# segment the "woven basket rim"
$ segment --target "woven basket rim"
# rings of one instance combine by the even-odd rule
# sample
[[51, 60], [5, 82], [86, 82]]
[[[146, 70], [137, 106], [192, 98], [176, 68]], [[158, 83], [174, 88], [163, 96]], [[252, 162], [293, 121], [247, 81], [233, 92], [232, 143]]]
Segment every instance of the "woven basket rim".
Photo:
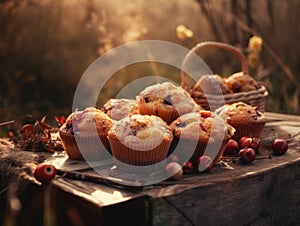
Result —
[[[266, 97], [268, 94], [268, 92], [265, 86], [262, 85], [258, 88], [260, 89], [244, 92], [240, 92], [229, 94], [218, 95], [206, 94], [199, 91], [199, 92], [197, 91], [192, 91], [193, 97], [198, 98], [214, 99], [219, 100], [223, 98], [226, 100], [229, 99], [234, 99], [249, 98], [254, 99], [262, 97]], [[197, 94], [197, 92], [200, 94], [198, 96], [194, 95]]]
[[[261, 86], [259, 89], [255, 90], [253, 90], [245, 92], [240, 92], [229, 94], [223, 94], [224, 99], [234, 99], [247, 98], [251, 97], [253, 99], [261, 97], [264, 97], [268, 95], [268, 93], [265, 87], [266, 86]], [[218, 98], [223, 95], [205, 95], [206, 97], [214, 99], [214, 98]]]

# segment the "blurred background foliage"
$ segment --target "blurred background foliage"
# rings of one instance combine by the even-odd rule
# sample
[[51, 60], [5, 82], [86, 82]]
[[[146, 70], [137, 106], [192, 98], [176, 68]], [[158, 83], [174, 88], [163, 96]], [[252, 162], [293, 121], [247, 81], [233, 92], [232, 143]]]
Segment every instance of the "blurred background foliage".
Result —
[[[263, 47], [258, 60], [258, 64], [251, 69], [251, 76], [265, 83], [269, 92], [266, 105], [268, 111], [292, 114], [300, 114], [299, 102], [300, 80], [299, 76], [300, 66], [300, 46], [298, 42], [300, 35], [299, 17], [300, 9], [300, 0], [280, 0], [276, 1], [268, 0], [221, 0], [217, 1], [207, 0], [154, 0], [150, 1], [136, 0], [63, 0], [1, 0], [0, 6], [0, 122], [20, 118], [27, 114], [40, 118], [46, 114], [48, 118], [57, 115], [66, 115], [71, 112], [73, 97], [76, 87], [83, 73], [92, 62], [109, 50], [122, 44], [139, 40], [154, 39], [175, 42], [190, 49], [199, 42], [210, 40], [225, 42], [240, 47], [247, 55], [247, 48], [250, 36], [257, 35], [263, 39]], [[178, 77], [179, 71], [171, 69], [162, 65], [138, 66], [120, 70], [116, 81], [108, 83], [103, 91], [104, 95], [100, 101], [99, 105], [115, 95], [117, 89], [133, 78], [145, 71], [149, 74], [165, 74], [169, 72], [171, 76]], [[201, 56], [214, 72], [226, 76], [239, 70], [239, 62], [230, 55], [219, 51], [207, 50]], [[176, 29], [180, 23], [192, 31], [192, 35], [188, 37], [181, 37], [176, 35]]]

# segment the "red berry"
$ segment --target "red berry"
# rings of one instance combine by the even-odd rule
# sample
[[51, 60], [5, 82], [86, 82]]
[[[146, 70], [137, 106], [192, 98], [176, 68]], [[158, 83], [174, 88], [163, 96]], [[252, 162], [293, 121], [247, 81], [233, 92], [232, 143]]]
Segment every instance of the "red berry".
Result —
[[183, 174], [183, 170], [181, 166], [176, 162], [169, 162], [171, 163], [167, 163], [165, 167], [165, 171], [168, 177], [173, 180], [177, 180], [181, 178]]
[[248, 136], [245, 136], [240, 138], [239, 143], [240, 148], [244, 148], [248, 147], [252, 148], [255, 152], [259, 152], [258, 151], [260, 147], [260, 139], [258, 138], [256, 138]]
[[188, 161], [184, 163], [182, 169], [183, 167], [183, 171], [185, 174], [189, 174], [194, 172], [195, 170], [193, 163], [189, 161]]
[[56, 169], [52, 164], [46, 163], [42, 163], [38, 165], [35, 170], [34, 173], [35, 178], [39, 181], [45, 183], [49, 182], [55, 177], [56, 173]]
[[287, 152], [288, 148], [288, 144], [286, 140], [278, 138], [276, 139], [272, 142], [272, 149], [274, 154], [277, 155], [281, 155]]
[[226, 154], [233, 155], [237, 154], [239, 149], [239, 146], [237, 141], [233, 139], [230, 139], [227, 143], [225, 147], [224, 153]]
[[242, 163], [248, 163], [253, 162], [256, 158], [256, 152], [251, 148], [248, 147], [241, 149], [238, 154], [239, 158]]
[[260, 139], [256, 138], [253, 138], [253, 140], [250, 146], [254, 151], [258, 153], [260, 146]]
[[238, 141], [240, 147], [241, 147], [244, 140], [248, 138], [252, 138], [249, 136], [244, 136], [240, 137], [240, 139]]
[[196, 161], [197, 167], [198, 165], [198, 171], [205, 171], [207, 172], [212, 169], [213, 165], [213, 161], [210, 156], [202, 155], [204, 156], [200, 156]]
[[241, 148], [250, 147], [251, 143], [253, 142], [253, 138], [251, 137], [242, 137], [239, 142], [239, 144]]

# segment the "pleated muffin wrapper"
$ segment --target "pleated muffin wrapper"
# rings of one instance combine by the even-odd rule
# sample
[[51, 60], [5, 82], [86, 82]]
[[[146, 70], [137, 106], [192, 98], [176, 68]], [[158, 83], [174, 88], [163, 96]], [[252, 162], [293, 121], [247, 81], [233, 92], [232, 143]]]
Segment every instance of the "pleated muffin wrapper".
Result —
[[115, 164], [119, 170], [128, 172], [137, 173], [145, 173], [162, 170], [166, 164], [166, 160], [169, 148], [171, 143], [171, 139], [167, 139], [163, 140], [160, 144], [154, 143], [130, 144], [130, 147], [125, 145], [115, 136], [109, 136], [108, 139], [110, 143], [111, 149]]
[[93, 134], [88, 134], [72, 135], [62, 131], [59, 132], [59, 133], [65, 150], [70, 159], [81, 160], [99, 161], [111, 158], [110, 149], [109, 143], [105, 135]]
[[237, 141], [242, 137], [244, 136], [248, 136], [256, 138], [260, 138], [263, 130], [265, 126], [265, 122], [259, 122], [255, 123], [243, 124], [238, 125], [236, 124], [232, 124], [236, 131], [233, 137], [231, 137]]
[[229, 139], [230, 138], [227, 138], [223, 140], [216, 141], [212, 139], [207, 141], [202, 141], [198, 140], [198, 141], [190, 139], [174, 137], [170, 148], [169, 155], [173, 153], [179, 157], [179, 159], [186, 161], [190, 161], [194, 163], [196, 163], [197, 159], [202, 155], [206, 155], [212, 158], [213, 162], [213, 164], [215, 164], [220, 161], [225, 149], [225, 147]]
[[147, 103], [146, 102], [143, 98], [140, 98], [138, 102], [138, 105], [140, 114], [147, 115], [155, 115], [161, 118], [168, 124], [169, 124], [177, 118], [178, 118], [179, 115], [175, 108], [171, 107], [169, 108], [167, 107], [163, 107], [151, 102]]

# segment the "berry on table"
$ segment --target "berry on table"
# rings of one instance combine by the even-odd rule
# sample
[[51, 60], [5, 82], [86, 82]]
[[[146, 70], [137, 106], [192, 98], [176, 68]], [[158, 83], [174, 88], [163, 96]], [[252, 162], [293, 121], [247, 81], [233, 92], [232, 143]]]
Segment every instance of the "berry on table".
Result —
[[[252, 137], [248, 136], [242, 136], [238, 141], [240, 147], [244, 147], [242, 146], [246, 145], [247, 142], [249, 142], [249, 139], [252, 143]], [[246, 142], [245, 143], [245, 144], [242, 143]]]
[[245, 163], [250, 163], [254, 161], [256, 158], [256, 152], [251, 148], [248, 147], [241, 149], [238, 154], [239, 158], [241, 162], [247, 164]]
[[34, 172], [34, 175], [37, 180], [43, 183], [46, 183], [51, 181], [56, 175], [56, 169], [52, 164], [48, 163], [40, 163], [36, 168]]
[[288, 148], [288, 144], [286, 140], [279, 138], [275, 139], [272, 143], [272, 150], [275, 155], [281, 155], [287, 152]]
[[244, 148], [248, 147], [252, 148], [255, 152], [259, 152], [258, 151], [260, 147], [260, 139], [258, 138], [248, 136], [244, 136], [240, 138], [239, 143], [240, 148]]
[[183, 170], [181, 166], [180, 167], [179, 163], [175, 162], [171, 162], [167, 163], [165, 167], [165, 171], [168, 177], [173, 180], [177, 180], [181, 178], [183, 174]]
[[224, 154], [233, 155], [237, 154], [239, 149], [239, 145], [237, 141], [233, 139], [229, 139], [229, 140], [226, 145], [224, 150]]
[[193, 173], [195, 170], [194, 164], [192, 162], [188, 161], [184, 163], [182, 169], [183, 169], [183, 173], [188, 174]]

